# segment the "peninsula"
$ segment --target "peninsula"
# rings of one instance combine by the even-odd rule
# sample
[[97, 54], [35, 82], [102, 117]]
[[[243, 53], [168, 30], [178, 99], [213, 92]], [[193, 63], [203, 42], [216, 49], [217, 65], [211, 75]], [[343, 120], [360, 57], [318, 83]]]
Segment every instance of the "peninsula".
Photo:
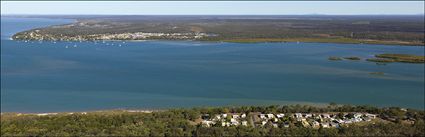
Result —
[[76, 19], [74, 23], [38, 28], [17, 33], [11, 37], [15, 40], [37, 40], [60, 41], [83, 41], [106, 40], [150, 40], [154, 39], [169, 40], [185, 40], [216, 41], [250, 43], [255, 42], [309, 42], [371, 44], [410, 45], [423, 46], [425, 41], [424, 36], [424, 21], [423, 16], [408, 15], [402, 16], [391, 15], [381, 16], [376, 15], [354, 16], [308, 15], [264, 16], [196, 16], [125, 16], [47, 16], [50, 18], [61, 18]]

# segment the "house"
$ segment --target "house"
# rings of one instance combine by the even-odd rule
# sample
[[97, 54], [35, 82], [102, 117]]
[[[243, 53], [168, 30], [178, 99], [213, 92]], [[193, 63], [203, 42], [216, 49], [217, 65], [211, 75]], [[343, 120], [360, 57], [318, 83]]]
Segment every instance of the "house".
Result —
[[321, 123], [321, 127], [324, 128], [329, 128], [329, 123]]
[[312, 117], [312, 114], [305, 114], [305, 118], [309, 118]]
[[279, 119], [280, 118], [285, 117], [283, 116], [285, 115], [281, 113], [276, 115]]
[[242, 114], [241, 117], [242, 118], [246, 118], [246, 114]]
[[227, 116], [227, 114], [222, 114], [223, 119], [225, 119]]
[[262, 123], [262, 127], [263, 126], [268, 122], [266, 121], [262, 121], [261, 125]]
[[284, 127], [287, 128], [289, 128], [289, 123], [284, 123]]
[[306, 119], [302, 119], [302, 125], [305, 127], [309, 127], [310, 125], [307, 121]]
[[363, 120], [366, 121], [371, 121], [371, 118], [369, 117], [364, 117]]
[[359, 113], [355, 113], [353, 116], [355, 117], [353, 118], [361, 118], [363, 114]]
[[222, 127], [226, 126], [226, 122], [222, 122]]
[[215, 124], [215, 122], [206, 120], [204, 120], [203, 122], [202, 120], [202, 125], [206, 127], [210, 127]]
[[320, 123], [316, 121], [315, 120], [312, 124], [312, 127], [315, 128], [319, 128], [320, 127]]
[[326, 113], [325, 113], [321, 115], [323, 116], [321, 117], [326, 118], [330, 118], [330, 115]]
[[272, 124], [274, 128], [278, 128], [278, 124], [274, 123]]
[[274, 122], [278, 122], [278, 119], [276, 118], [273, 119]]
[[201, 118], [204, 120], [208, 120], [210, 118], [209, 114], [204, 114], [200, 116], [202, 117]]
[[339, 124], [334, 122], [332, 122], [331, 121], [330, 126], [335, 128], [339, 128]]
[[367, 113], [369, 114], [365, 114], [365, 116], [373, 119], [377, 117], [376, 116], [375, 114], [371, 114]]
[[238, 115], [232, 115], [232, 118], [237, 119], [241, 117]]
[[243, 126], [247, 126], [247, 121], [243, 121], [241, 122]]
[[357, 122], [361, 122], [363, 120], [360, 118], [355, 118], [351, 121]]
[[295, 117], [298, 118], [302, 118], [302, 114], [300, 113], [295, 113]]
[[265, 115], [264, 114], [260, 114], [260, 118], [262, 119], [266, 119]]
[[336, 120], [338, 124], [339, 122], [340, 124], [346, 122], [343, 120], [339, 119]]
[[267, 118], [271, 119], [275, 117], [274, 116], [273, 114], [267, 114]]
[[217, 116], [213, 119], [220, 120], [221, 118], [221, 116], [219, 115], [215, 115]]

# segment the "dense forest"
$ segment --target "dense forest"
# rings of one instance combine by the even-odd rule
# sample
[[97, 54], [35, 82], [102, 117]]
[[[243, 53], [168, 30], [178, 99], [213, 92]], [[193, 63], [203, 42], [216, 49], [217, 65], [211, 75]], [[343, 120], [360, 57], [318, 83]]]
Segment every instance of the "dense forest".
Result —
[[[61, 18], [68, 18], [77, 19], [78, 21], [74, 23], [35, 29], [18, 33], [13, 38], [20, 39], [38, 40], [41, 38], [32, 38], [30, 32], [35, 32], [43, 36], [49, 35], [55, 38], [68, 37], [90, 37], [87, 35], [102, 34], [114, 34], [143, 32], [154, 33], [203, 33], [212, 34], [212, 37], [204, 37], [199, 40], [216, 41], [243, 42], [270, 41], [278, 41], [282, 42], [287, 41], [324, 42], [349, 43], [365, 43], [415, 45], [423, 45], [425, 40], [423, 15], [390, 16], [390, 15], [377, 16], [351, 16], [309, 15], [291, 16], [286, 16], [66, 16]], [[166, 37], [160, 37], [154, 39], [169, 39]]]
[[[60, 113], [55, 115], [39, 116], [32, 114], [2, 113], [1, 120], [1, 136], [425, 136], [425, 114], [423, 110], [418, 110], [404, 109], [395, 107], [387, 108], [379, 108], [367, 106], [360, 106], [338, 105], [332, 104], [327, 107], [317, 107], [300, 105], [286, 106], [259, 106], [227, 107], [209, 108], [175, 109], [156, 111], [150, 113], [142, 112], [133, 112], [117, 110], [81, 113]], [[277, 112], [282, 113], [292, 113], [301, 112], [305, 113], [322, 112], [364, 112], [376, 114], [381, 118], [386, 120], [386, 122], [378, 122], [363, 124], [354, 124], [337, 128], [321, 128], [317, 129], [293, 126], [288, 128], [276, 128], [268, 126], [261, 127], [241, 126], [221, 127], [217, 126], [213, 127], [204, 127], [193, 123], [194, 120], [199, 118], [203, 114], [237, 113], [241, 112], [248, 113], [252, 112], [273, 113]], [[413, 120], [413, 123], [406, 123], [406, 120]]]

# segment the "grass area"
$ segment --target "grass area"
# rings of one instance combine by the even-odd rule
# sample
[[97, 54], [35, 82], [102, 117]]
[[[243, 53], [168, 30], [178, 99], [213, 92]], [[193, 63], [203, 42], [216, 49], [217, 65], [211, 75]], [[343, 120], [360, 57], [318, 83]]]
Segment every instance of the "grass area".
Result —
[[401, 45], [420, 46], [424, 46], [424, 43], [416, 42], [393, 41], [370, 40], [363, 40], [347, 38], [248, 38], [244, 39], [235, 39], [221, 40], [225, 42], [244, 43], [251, 43], [272, 42], [308, 42], [329, 43], [334, 43], [353, 44], [374, 44], [395, 45]]
[[390, 59], [394, 60], [396, 62], [414, 63], [425, 63], [425, 56], [421, 56], [405, 54], [379, 54], [374, 56], [378, 58]]
[[351, 60], [361, 60], [361, 58], [357, 57], [353, 57], [355, 56], [351, 57], [344, 57], [344, 59]]
[[409, 63], [425, 63], [425, 56], [412, 55], [406, 54], [378, 54], [374, 56], [377, 58], [367, 59], [367, 61], [375, 62], [386, 63], [396, 62]]
[[327, 59], [333, 61], [339, 61], [343, 59], [339, 57], [337, 57], [332, 56]]
[[366, 59], [366, 61], [374, 62], [383, 63], [388, 63], [395, 62], [395, 60], [391, 59], [376, 58], [372, 58], [370, 59]]

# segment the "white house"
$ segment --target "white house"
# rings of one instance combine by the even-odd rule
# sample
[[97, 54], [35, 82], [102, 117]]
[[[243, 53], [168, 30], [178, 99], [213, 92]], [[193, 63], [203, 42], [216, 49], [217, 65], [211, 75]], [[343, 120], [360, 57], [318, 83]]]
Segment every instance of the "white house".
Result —
[[274, 118], [274, 115], [272, 114], [267, 114], [267, 117], [270, 119]]
[[330, 118], [330, 115], [326, 113], [322, 114], [323, 118]]
[[262, 119], [266, 119], [265, 115], [264, 114], [260, 114], [260, 118]]
[[329, 128], [329, 123], [321, 123], [322, 128]]
[[367, 113], [369, 114], [365, 114], [366, 117], [373, 118], [373, 119], [377, 117], [376, 116], [375, 114], [371, 114]]
[[242, 114], [241, 117], [242, 118], [246, 118], [246, 114]]
[[268, 122], [266, 121], [262, 121], [261, 125], [262, 123], [262, 127], [263, 126]]
[[298, 118], [302, 118], [302, 114], [300, 113], [295, 113], [295, 117]]
[[355, 113], [354, 116], [354, 118], [361, 118], [363, 114], [359, 113]]
[[247, 126], [247, 121], [243, 121], [241, 122], [243, 126]]
[[285, 115], [281, 113], [276, 115], [279, 119], [280, 118], [285, 117], [283, 116]]

